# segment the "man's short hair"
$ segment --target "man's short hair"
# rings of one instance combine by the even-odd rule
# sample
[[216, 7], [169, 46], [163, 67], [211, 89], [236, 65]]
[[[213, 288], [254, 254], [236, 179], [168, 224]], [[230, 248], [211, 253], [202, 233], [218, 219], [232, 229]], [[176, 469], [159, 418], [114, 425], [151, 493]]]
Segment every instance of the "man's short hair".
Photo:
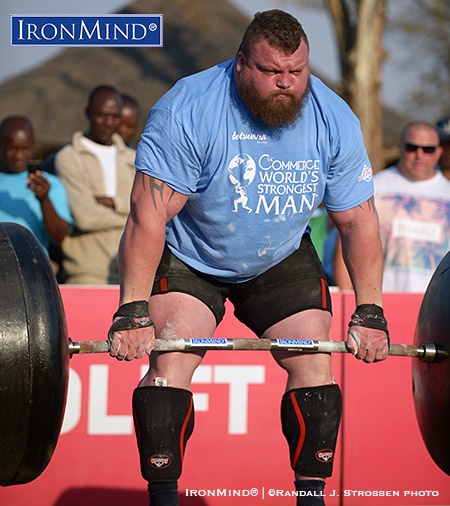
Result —
[[95, 98], [97, 94], [106, 92], [108, 93], [115, 94], [117, 95], [120, 102], [121, 104], [122, 100], [122, 97], [119, 91], [114, 87], [110, 85], [105, 84], [101, 84], [92, 89], [89, 95], [88, 100], [88, 107], [91, 108], [93, 107], [93, 103]]
[[239, 49], [247, 56], [251, 53], [251, 51], [255, 44], [264, 39], [273, 47], [284, 52], [287, 55], [294, 53], [298, 48], [302, 40], [309, 49], [309, 44], [307, 36], [298, 20], [290, 14], [281, 10], [275, 9], [256, 13], [253, 19], [248, 26], [243, 36]]

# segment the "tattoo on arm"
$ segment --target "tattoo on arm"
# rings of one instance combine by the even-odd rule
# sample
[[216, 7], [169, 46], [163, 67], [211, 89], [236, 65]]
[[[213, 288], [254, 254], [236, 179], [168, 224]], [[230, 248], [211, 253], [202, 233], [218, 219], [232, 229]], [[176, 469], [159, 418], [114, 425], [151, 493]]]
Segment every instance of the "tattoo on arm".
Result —
[[375, 211], [375, 204], [374, 197], [372, 196], [365, 202], [359, 205], [360, 208], [364, 210], [365, 208], [365, 204], [367, 204], [367, 209], [370, 211]]
[[[159, 194], [161, 203], [163, 200], [164, 189], [165, 187], [169, 188], [171, 192], [168, 200], [170, 201], [176, 192], [172, 189], [170, 189], [163, 181], [159, 181], [152, 177], [148, 177], [151, 196], [155, 208], [158, 208], [157, 201], [157, 194]], [[144, 174], [142, 174], [142, 184], [145, 192], [146, 190], [146, 178]]]

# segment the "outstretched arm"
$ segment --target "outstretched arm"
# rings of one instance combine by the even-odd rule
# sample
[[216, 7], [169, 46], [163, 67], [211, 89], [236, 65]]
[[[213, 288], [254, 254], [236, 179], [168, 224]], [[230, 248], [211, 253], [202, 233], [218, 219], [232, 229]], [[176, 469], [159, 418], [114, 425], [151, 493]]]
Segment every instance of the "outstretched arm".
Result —
[[358, 321], [349, 327], [348, 346], [355, 356], [367, 362], [382, 360], [388, 356], [388, 336], [382, 309], [382, 289], [383, 257], [381, 240], [379, 232], [379, 221], [373, 197], [371, 198], [359, 206], [343, 212], [329, 212], [332, 221], [338, 229], [342, 245], [342, 253], [355, 293], [356, 304], [360, 318], [353, 318], [351, 322]]
[[[148, 301], [151, 292], [156, 271], [161, 258], [165, 242], [165, 224], [176, 215], [184, 206], [188, 197], [175, 191], [163, 182], [142, 173], [136, 173], [131, 196], [131, 210], [121, 240], [119, 248], [120, 304], [128, 304], [137, 301]], [[154, 345], [154, 334], [152, 326], [138, 329], [115, 332], [111, 347], [111, 355], [121, 359], [141, 358], [143, 354], [150, 351]]]
[[342, 246], [342, 254], [355, 292], [356, 304], [372, 303], [382, 306], [382, 294], [381, 290], [382, 284], [383, 258], [378, 216], [374, 203], [373, 196], [371, 198], [359, 206], [343, 212], [329, 212], [330, 218], [338, 229]]

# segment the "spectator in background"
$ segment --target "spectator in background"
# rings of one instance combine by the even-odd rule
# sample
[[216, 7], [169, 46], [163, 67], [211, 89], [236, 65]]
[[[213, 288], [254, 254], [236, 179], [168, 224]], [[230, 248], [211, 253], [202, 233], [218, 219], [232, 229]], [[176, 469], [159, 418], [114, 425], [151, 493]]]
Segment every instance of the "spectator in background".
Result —
[[444, 177], [437, 167], [442, 151], [439, 142], [439, 135], [434, 125], [420, 121], [414, 121], [406, 125], [402, 131], [399, 146], [400, 156], [397, 164], [379, 172], [374, 178], [376, 203], [380, 219], [384, 256], [383, 291], [424, 292], [437, 265], [450, 248], [450, 181]]
[[[413, 121], [405, 126], [402, 130], [399, 147], [400, 156], [397, 164], [381, 171], [374, 176], [375, 199], [380, 221], [384, 260], [383, 283], [383, 291], [398, 292], [424, 292], [439, 262], [450, 249], [450, 182], [437, 167], [442, 153], [438, 131], [433, 124], [421, 121]], [[336, 284], [342, 289], [351, 288], [351, 283], [342, 258], [341, 245], [338, 238], [335, 251], [334, 270]]]
[[140, 115], [140, 110], [137, 101], [132, 97], [122, 93], [122, 99], [123, 103], [121, 111], [121, 119], [117, 131], [124, 141], [126, 145], [135, 149], [137, 147], [136, 143], [136, 139]]
[[64, 186], [56, 176], [37, 169], [31, 163], [35, 145], [34, 131], [30, 119], [25, 116], [8, 116], [0, 123], [0, 221], [17, 223], [32, 231], [48, 254], [52, 244], [59, 246], [68, 233], [72, 222], [67, 195]]
[[116, 133], [120, 120], [122, 101], [120, 93], [111, 86], [101, 85], [91, 91], [86, 109], [86, 114], [89, 125], [86, 133], [79, 131], [73, 134], [71, 143], [63, 147], [55, 156], [55, 165], [57, 173], [66, 187], [74, 220], [74, 231], [63, 243], [64, 267], [68, 284], [114, 284], [118, 282], [118, 273], [116, 256], [119, 242], [130, 207], [129, 203], [131, 186], [134, 178], [134, 164], [135, 150], [127, 147], [120, 136]]
[[[121, 120], [117, 129], [117, 133], [121, 136], [127, 146], [136, 149], [137, 145], [135, 142], [139, 123], [140, 113], [140, 109], [136, 100], [132, 97], [122, 93], [122, 99], [123, 103], [121, 111]], [[53, 174], [55, 173], [55, 159], [56, 155], [66, 144], [57, 147], [42, 161], [42, 169]]]
[[439, 134], [440, 142], [442, 149], [442, 154], [439, 163], [440, 170], [447, 179], [450, 179], [450, 115], [440, 119], [437, 123], [436, 126]]

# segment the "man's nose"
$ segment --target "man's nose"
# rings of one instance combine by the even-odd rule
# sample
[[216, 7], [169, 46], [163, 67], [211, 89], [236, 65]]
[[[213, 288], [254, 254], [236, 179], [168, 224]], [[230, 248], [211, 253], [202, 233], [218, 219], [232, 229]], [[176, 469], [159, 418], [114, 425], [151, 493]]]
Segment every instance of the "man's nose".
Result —
[[291, 87], [292, 83], [292, 78], [289, 74], [285, 73], [281, 73], [277, 75], [277, 79], [276, 83], [278, 88], [285, 89], [287, 89]]

